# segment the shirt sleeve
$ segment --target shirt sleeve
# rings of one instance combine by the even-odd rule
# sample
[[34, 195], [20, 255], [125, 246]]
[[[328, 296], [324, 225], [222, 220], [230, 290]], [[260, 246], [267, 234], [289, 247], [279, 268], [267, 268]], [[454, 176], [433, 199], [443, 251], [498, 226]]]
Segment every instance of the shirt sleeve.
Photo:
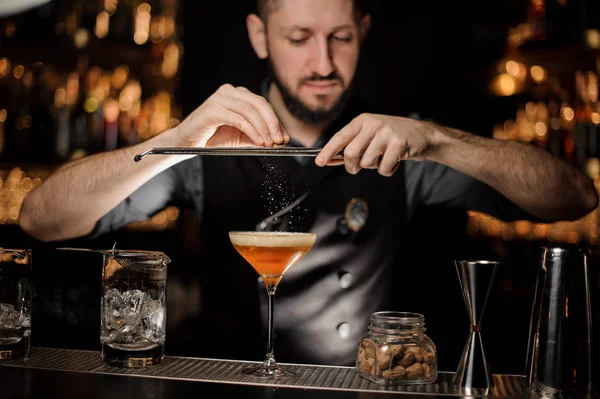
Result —
[[538, 218], [528, 213], [490, 186], [470, 176], [444, 165], [429, 160], [421, 161], [414, 161], [410, 160], [405, 162], [404, 168], [407, 188], [407, 205], [410, 211], [418, 206], [444, 206], [479, 211], [504, 221], [527, 220], [534, 222], [542, 222]]
[[[197, 158], [182, 162], [160, 173], [141, 186], [128, 197], [105, 215], [97, 222], [95, 228], [87, 237], [95, 238], [103, 234], [120, 229], [130, 223], [146, 221], [159, 211], [172, 204], [183, 204], [190, 201], [190, 185], [194, 184], [193, 191], [197, 196], [201, 197], [202, 187], [202, 180], [200, 170], [201, 162], [194, 162], [194, 167], [190, 168], [190, 162]], [[192, 175], [196, 178], [192, 180], [186, 179]]]

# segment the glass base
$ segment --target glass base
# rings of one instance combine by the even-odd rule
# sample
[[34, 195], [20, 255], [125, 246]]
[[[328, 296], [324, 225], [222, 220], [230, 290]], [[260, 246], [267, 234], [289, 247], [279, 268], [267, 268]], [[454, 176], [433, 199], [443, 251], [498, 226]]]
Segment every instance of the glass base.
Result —
[[262, 378], [274, 378], [291, 377], [295, 376], [295, 373], [284, 369], [277, 364], [268, 366], [262, 363], [261, 365], [248, 368], [241, 371], [246, 375], [250, 375]]
[[101, 356], [103, 361], [107, 364], [113, 366], [131, 368], [145, 367], [159, 364], [164, 359], [164, 344], [160, 344], [150, 349], [144, 350], [120, 350], [103, 343]]
[[30, 348], [30, 336], [22, 337], [22, 338], [16, 342], [8, 344], [0, 344], [0, 361], [7, 360], [18, 360], [26, 358], [29, 352]]

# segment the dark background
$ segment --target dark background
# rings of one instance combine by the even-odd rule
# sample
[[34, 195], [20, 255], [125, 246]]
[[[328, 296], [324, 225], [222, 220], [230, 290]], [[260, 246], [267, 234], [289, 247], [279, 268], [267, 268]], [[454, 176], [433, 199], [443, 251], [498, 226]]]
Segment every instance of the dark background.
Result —
[[[516, 106], [528, 95], [499, 98], [489, 94], [487, 86], [494, 63], [503, 57], [507, 30], [526, 19], [526, 2], [517, 0], [462, 3], [444, 1], [370, 0], [367, 8], [373, 18], [356, 79], [357, 93], [372, 103], [383, 113], [398, 115], [418, 114], [422, 117], [485, 136], [491, 136], [493, 124], [514, 117]], [[404, 263], [397, 270], [394, 310], [419, 312], [425, 315], [429, 335], [438, 346], [440, 370], [455, 370], [467, 337], [469, 324], [453, 260], [472, 258], [499, 259], [505, 262], [499, 270], [484, 318], [482, 335], [490, 367], [494, 373], [523, 373], [534, 279], [538, 261], [539, 242], [521, 241], [508, 242], [481, 237], [467, 237], [465, 230], [466, 216], [463, 210], [428, 209], [418, 213], [409, 227], [412, 232]], [[164, 232], [134, 232], [125, 230], [108, 234], [98, 239], [46, 244], [27, 236], [15, 226], [0, 226], [1, 246], [33, 248], [35, 298], [32, 345], [84, 349], [98, 349], [101, 255], [58, 252], [55, 247], [68, 245], [104, 249], [118, 241], [121, 248], [164, 250], [173, 260], [169, 268], [169, 319], [166, 354], [192, 356], [202, 355], [202, 346], [220, 343], [195, 342], [185, 324], [202, 306], [190, 301], [206, 282], [198, 281], [194, 274], [200, 243], [193, 238], [196, 230], [193, 211], [185, 209], [176, 229]], [[186, 116], [225, 82], [258, 91], [265, 65], [255, 57], [246, 34], [245, 16], [252, 11], [254, 2], [200, 1], [184, 0], [179, 14], [184, 48], [179, 86], [173, 88]], [[20, 18], [41, 30], [52, 28], [39, 22], [46, 20], [35, 10]], [[102, 54], [107, 63], [119, 63], [119, 58], [127, 56], [116, 51]], [[27, 53], [14, 43], [0, 50], [12, 54]], [[53, 46], [57, 64], [70, 62], [67, 54], [61, 62], [60, 46]], [[23, 46], [39, 46], [39, 39], [28, 39]], [[560, 59], [561, 46], [553, 53]], [[565, 59], [566, 64], [578, 62]]]

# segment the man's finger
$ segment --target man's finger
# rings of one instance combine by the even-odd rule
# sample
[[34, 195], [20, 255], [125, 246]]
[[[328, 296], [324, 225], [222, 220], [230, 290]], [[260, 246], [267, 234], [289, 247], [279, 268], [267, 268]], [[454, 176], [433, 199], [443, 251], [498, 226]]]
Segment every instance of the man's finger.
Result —
[[360, 131], [362, 127], [362, 119], [356, 118], [335, 134], [323, 148], [315, 160], [315, 163], [319, 166], [324, 166], [328, 164], [334, 156], [341, 152], [344, 148]]
[[404, 154], [406, 153], [407, 149], [405, 145], [398, 141], [391, 141], [388, 145], [384, 154], [379, 163], [378, 171], [380, 175], [386, 176], [390, 176], [397, 170], [400, 160], [404, 158]]
[[381, 134], [377, 135], [376, 133], [368, 146], [364, 152], [360, 160], [360, 166], [365, 169], [369, 168], [370, 169], [375, 167], [379, 164], [380, 160], [386, 149], [387, 145], [387, 138]]
[[288, 143], [291, 139], [291, 136], [290, 138], [289, 134], [283, 125], [280, 125], [283, 133], [284, 143]]
[[344, 149], [344, 160], [347, 171], [352, 174], [358, 173], [362, 167], [361, 164], [361, 160], [366, 150], [371, 144], [376, 135], [377, 131], [375, 125], [366, 126], [362, 125], [363, 128]]
[[231, 97], [225, 97], [225, 96], [218, 100], [223, 107], [230, 111], [241, 115], [249, 122], [250, 122], [262, 138], [266, 146], [270, 147], [273, 143], [268, 127], [262, 116], [251, 103]]
[[265, 146], [265, 142], [263, 138], [252, 124], [241, 114], [232, 111], [226, 108], [222, 108], [221, 114], [217, 116], [219, 120], [223, 122], [223, 124], [237, 128], [239, 130], [248, 136], [256, 145], [261, 146]]
[[264, 97], [257, 95], [242, 87], [232, 92], [232, 97], [250, 104], [254, 107], [261, 117], [268, 128], [268, 132], [271, 140], [275, 143], [282, 144], [285, 142], [285, 138], [281, 124], [273, 108]]
[[332, 160], [328, 162], [326, 166], [339, 166], [344, 164], [344, 160], [342, 159], [332, 159]]

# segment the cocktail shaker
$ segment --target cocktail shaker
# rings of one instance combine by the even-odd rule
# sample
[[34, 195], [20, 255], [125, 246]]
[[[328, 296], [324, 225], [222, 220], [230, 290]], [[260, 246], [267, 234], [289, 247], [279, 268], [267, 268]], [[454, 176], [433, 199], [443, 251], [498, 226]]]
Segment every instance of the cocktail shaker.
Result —
[[598, 387], [593, 385], [598, 383], [594, 374], [594, 362], [592, 316], [592, 287], [589, 249], [557, 246], [541, 248], [530, 327], [525, 376], [526, 382], [533, 391], [546, 391], [551, 390], [570, 392], [591, 393]]

